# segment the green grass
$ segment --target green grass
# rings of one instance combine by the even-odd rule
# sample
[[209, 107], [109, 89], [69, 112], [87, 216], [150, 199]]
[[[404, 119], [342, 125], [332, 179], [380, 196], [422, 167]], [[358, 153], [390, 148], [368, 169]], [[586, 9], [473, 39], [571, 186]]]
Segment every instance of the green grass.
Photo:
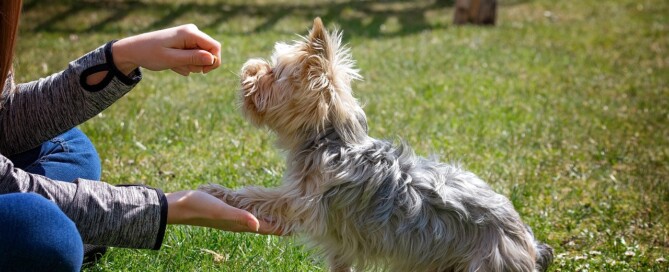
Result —
[[[164, 0], [94, 2], [26, 0], [16, 63], [18, 80], [35, 79], [63, 69], [68, 62], [111, 39], [193, 21], [223, 44], [223, 67], [209, 74], [184, 78], [174, 73], [145, 71], [143, 80], [133, 91], [102, 114], [80, 126], [94, 141], [103, 159], [103, 180], [112, 184], [143, 183], [169, 191], [194, 188], [203, 183], [213, 182], [233, 187], [255, 184], [278, 185], [283, 168], [282, 154], [273, 146], [273, 138], [267, 131], [254, 128], [241, 118], [236, 105], [237, 71], [248, 57], [269, 57], [274, 42], [291, 40], [306, 32], [314, 16], [321, 16], [328, 26], [340, 26], [365, 79], [354, 84], [355, 95], [365, 104], [372, 137], [406, 140], [421, 155], [437, 154], [444, 160], [459, 161], [510, 198], [525, 221], [533, 227], [537, 236], [554, 247], [557, 257], [550, 271], [665, 271], [669, 270], [669, 131], [669, 2], [663, 0], [569, 1], [501, 1], [498, 25], [494, 27], [453, 27], [451, 1], [406, 3], [387, 1], [378, 3], [337, 1], [326, 4], [312, 4], [308, 1], [228, 1], [198, 0], [173, 2]], [[324, 262], [300, 246], [296, 239], [231, 233], [170, 225], [161, 251], [113, 248], [91, 271], [320, 271], [326, 269]]]

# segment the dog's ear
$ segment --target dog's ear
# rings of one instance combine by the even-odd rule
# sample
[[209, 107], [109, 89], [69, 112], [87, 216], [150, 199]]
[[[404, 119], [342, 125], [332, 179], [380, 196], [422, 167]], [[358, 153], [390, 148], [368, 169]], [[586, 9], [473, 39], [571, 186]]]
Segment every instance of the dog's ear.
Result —
[[331, 85], [334, 58], [336, 53], [336, 46], [333, 42], [321, 19], [318, 16], [314, 21], [313, 26], [306, 38], [306, 46], [307, 58], [305, 64], [305, 70], [308, 82], [310, 82], [313, 88], [311, 89], [322, 90], [326, 90], [332, 87]]
[[324, 113], [324, 120], [329, 120], [341, 138], [348, 142], [354, 141], [361, 136], [366, 135], [366, 122], [363, 111], [362, 118], [355, 114], [356, 110], [362, 111], [353, 96], [350, 87], [350, 80], [360, 78], [355, 68], [348, 49], [341, 47], [341, 32], [335, 30], [332, 35], [326, 30], [321, 19], [316, 17], [312, 28], [306, 40], [306, 46], [307, 58], [305, 63], [306, 81], [309, 85], [309, 90], [318, 91], [317, 96]]
[[335, 28], [334, 33], [329, 33], [325, 27], [321, 19], [318, 17], [314, 19], [313, 26], [305, 40], [306, 61], [304, 62], [306, 79], [310, 84], [312, 90], [328, 90], [332, 91], [336, 88], [346, 87], [347, 90], [352, 79], [362, 79], [355, 67], [349, 49], [342, 45], [342, 33]]
[[313, 22], [313, 26], [309, 33], [308, 39], [308, 52], [313, 55], [317, 55], [321, 57], [325, 60], [331, 60], [332, 56], [332, 46], [329, 35], [320, 17], [316, 17]]

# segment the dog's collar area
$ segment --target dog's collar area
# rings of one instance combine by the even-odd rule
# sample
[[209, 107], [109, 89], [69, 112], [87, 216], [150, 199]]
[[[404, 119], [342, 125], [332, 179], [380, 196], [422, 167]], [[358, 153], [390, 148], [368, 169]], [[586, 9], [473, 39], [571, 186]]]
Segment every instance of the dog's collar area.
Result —
[[316, 142], [319, 143], [325, 141], [338, 141], [340, 138], [339, 134], [337, 133], [335, 129], [330, 128], [316, 138]]
[[330, 128], [325, 131], [316, 135], [313, 139], [312, 141], [305, 142], [304, 149], [310, 149], [315, 147], [316, 146], [321, 146], [325, 144], [331, 143], [338, 142], [340, 141], [340, 137], [337, 132], [332, 128]]

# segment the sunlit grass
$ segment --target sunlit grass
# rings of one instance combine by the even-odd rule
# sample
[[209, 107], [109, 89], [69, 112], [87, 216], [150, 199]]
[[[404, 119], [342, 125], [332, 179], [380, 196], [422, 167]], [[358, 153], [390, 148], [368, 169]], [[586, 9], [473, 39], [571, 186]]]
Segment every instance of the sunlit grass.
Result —
[[[27, 0], [16, 65], [19, 80], [33, 80], [65, 68], [66, 63], [111, 39], [193, 21], [223, 44], [223, 66], [212, 73], [185, 78], [170, 72], [144, 72], [144, 80], [129, 94], [99, 116], [81, 126], [97, 146], [103, 160], [103, 180], [114, 184], [143, 183], [169, 191], [194, 188], [209, 181], [233, 187], [255, 184], [270, 186], [279, 183], [283, 168], [282, 154], [273, 146], [273, 136], [244, 122], [236, 105], [237, 71], [248, 57], [269, 57], [274, 42], [296, 39], [296, 34], [305, 34], [314, 16], [322, 16], [327, 26], [340, 26], [365, 79], [354, 84], [355, 94], [365, 106], [372, 137], [406, 140], [421, 155], [435, 154], [447, 161], [458, 161], [488, 181], [498, 191], [508, 196], [538, 237], [554, 247], [557, 257], [551, 271], [667, 271], [669, 267], [669, 125], [669, 2], [659, 0], [637, 1], [500, 1], [499, 24], [494, 27], [455, 27], [450, 24], [452, 9], [448, 1], [418, 1], [410, 4], [388, 1], [376, 3], [336, 1], [326, 5], [304, 1], [188, 1], [93, 2], [63, 1], [59, 3]], [[297, 239], [226, 233], [204, 229], [170, 226], [161, 251], [113, 249], [91, 271], [316, 271], [325, 269], [324, 262], [300, 246]]]

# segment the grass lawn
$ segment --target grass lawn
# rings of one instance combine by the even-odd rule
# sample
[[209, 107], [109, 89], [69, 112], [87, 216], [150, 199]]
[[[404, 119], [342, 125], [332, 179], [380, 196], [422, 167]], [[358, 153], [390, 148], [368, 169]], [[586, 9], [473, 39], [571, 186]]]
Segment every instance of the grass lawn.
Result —
[[[420, 155], [436, 154], [446, 161], [458, 161], [490, 183], [499, 192], [509, 197], [538, 237], [555, 248], [556, 258], [549, 271], [669, 271], [669, 20], [669, 0], [561, 1], [500, 0], [497, 27], [452, 26], [452, 1], [379, 2], [282, 0], [215, 1], [211, 0], [69, 1], [24, 0], [24, 8], [15, 71], [19, 81], [32, 80], [62, 70], [69, 62], [109, 40], [189, 22], [195, 23], [222, 43], [223, 67], [209, 74], [181, 77], [175, 73], [145, 71], [142, 83], [113, 106], [81, 126], [97, 146], [103, 160], [103, 180], [112, 184], [141, 183], [171, 191], [196, 188], [200, 184], [212, 182], [234, 187], [255, 184], [270, 186], [279, 184], [284, 165], [282, 154], [273, 146], [274, 136], [243, 121], [237, 105], [238, 70], [249, 57], [269, 57], [275, 42], [296, 39], [296, 34], [305, 34], [315, 16], [321, 16], [328, 27], [340, 26], [365, 79], [354, 84], [355, 95], [365, 104], [372, 137], [407, 140]], [[169, 225], [161, 251], [113, 248], [91, 271], [326, 271], [325, 263], [300, 245], [297, 238], [279, 238]]]

